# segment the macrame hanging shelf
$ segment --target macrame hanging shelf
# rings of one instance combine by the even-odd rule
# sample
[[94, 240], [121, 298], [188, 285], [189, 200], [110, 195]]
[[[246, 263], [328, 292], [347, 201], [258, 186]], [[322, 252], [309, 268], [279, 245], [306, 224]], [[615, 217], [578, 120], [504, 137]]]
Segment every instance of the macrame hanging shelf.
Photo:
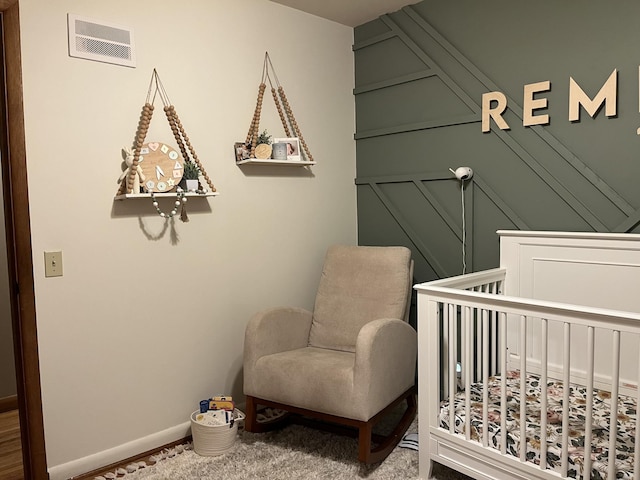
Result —
[[[195, 151], [176, 112], [175, 108], [171, 103], [156, 71], [154, 68], [146, 100], [140, 117], [132, 151], [129, 151], [130, 156], [130, 164], [120, 178], [120, 186], [115, 199], [129, 198], [133, 196], [152, 197], [156, 208], [161, 216], [172, 217], [177, 209], [178, 204], [172, 213], [164, 215], [158, 208], [154, 193], [159, 193], [159, 196], [170, 193], [177, 194], [178, 198], [182, 203], [186, 202], [186, 196], [193, 196], [197, 195], [208, 196], [217, 194], [216, 189]], [[156, 186], [162, 182], [145, 181], [140, 165], [143, 154], [154, 152], [159, 148], [171, 154], [168, 158], [177, 161], [176, 166], [181, 163], [181, 168], [187, 167], [188, 163], [194, 164], [208, 188], [204, 186], [189, 194], [185, 192], [171, 181], [164, 182], [160, 189]], [[144, 144], [154, 110], [156, 96], [160, 97], [164, 107], [164, 111], [178, 146], [182, 159], [169, 147], [158, 142]], [[182, 177], [181, 170], [176, 176]], [[139, 192], [141, 187], [146, 193]], [[159, 172], [164, 172], [160, 167]]]
[[[299, 139], [301, 154], [301, 160], [304, 156], [306, 161], [296, 162], [306, 165], [316, 164], [295, 118], [290, 104], [276, 74], [268, 52], [265, 52], [261, 82], [259, 86], [256, 107], [245, 142], [245, 146], [249, 152], [249, 163], [256, 158], [256, 149], [259, 145], [260, 129], [260, 119], [264, 94], [268, 83], [270, 87], [273, 100], [280, 118], [286, 137], [295, 138]], [[295, 162], [282, 162], [285, 163], [297, 163]]]

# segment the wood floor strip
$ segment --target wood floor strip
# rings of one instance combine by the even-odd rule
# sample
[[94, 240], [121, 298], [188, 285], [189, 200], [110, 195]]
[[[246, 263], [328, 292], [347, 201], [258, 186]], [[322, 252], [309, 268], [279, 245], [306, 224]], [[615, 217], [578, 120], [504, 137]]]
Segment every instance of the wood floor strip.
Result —
[[18, 409], [0, 413], [0, 452], [3, 452], [0, 456], [0, 480], [24, 480], [22, 462], [22, 453]]

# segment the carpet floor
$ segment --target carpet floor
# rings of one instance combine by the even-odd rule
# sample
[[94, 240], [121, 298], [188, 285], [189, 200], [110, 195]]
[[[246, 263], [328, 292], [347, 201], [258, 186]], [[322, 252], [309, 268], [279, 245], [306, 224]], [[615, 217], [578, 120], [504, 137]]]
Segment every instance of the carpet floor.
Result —
[[[181, 453], [126, 475], [122, 480], [192, 480], [196, 479], [237, 480], [327, 479], [338, 480], [368, 479], [373, 480], [409, 480], [418, 479], [418, 451], [397, 447], [382, 463], [364, 466], [357, 461], [357, 439], [333, 434], [297, 425], [291, 425], [281, 430], [260, 434], [253, 434], [241, 430], [233, 448], [223, 455], [212, 457], [199, 456], [191, 449], [186, 449]], [[435, 478], [439, 480], [465, 480], [470, 478], [437, 464], [433, 467]], [[417, 421], [413, 422], [407, 433], [417, 433]]]

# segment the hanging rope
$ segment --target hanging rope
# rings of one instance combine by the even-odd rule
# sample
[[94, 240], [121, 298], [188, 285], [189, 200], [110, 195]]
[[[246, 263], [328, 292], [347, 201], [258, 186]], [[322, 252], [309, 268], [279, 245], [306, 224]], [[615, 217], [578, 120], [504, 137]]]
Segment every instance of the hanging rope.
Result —
[[[272, 96], [284, 130], [287, 137], [297, 137], [309, 161], [313, 162], [313, 158], [295, 119], [294, 115], [283, 88], [280, 84], [268, 52], [265, 52], [261, 82], [259, 86], [256, 106], [245, 144], [251, 146], [250, 157], [255, 159], [255, 149], [259, 135], [259, 124], [266, 83], [267, 81], [271, 89]], [[275, 82], [275, 88], [272, 82], [271, 75]]]

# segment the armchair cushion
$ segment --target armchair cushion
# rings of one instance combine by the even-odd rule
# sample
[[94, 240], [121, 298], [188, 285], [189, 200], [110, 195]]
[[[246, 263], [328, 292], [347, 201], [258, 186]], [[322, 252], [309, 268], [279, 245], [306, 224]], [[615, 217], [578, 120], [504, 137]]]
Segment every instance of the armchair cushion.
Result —
[[356, 338], [362, 327], [370, 321], [381, 318], [405, 319], [408, 306], [407, 298], [411, 287], [411, 251], [404, 247], [373, 247], [334, 245], [328, 249], [316, 298], [308, 346], [351, 352], [355, 351]]
[[349, 402], [353, 386], [354, 353], [308, 347], [270, 355], [260, 358], [256, 363], [253, 378], [253, 388], [245, 382], [245, 394], [267, 398], [276, 402], [317, 411], [322, 413], [335, 414], [342, 411], [342, 405]]

